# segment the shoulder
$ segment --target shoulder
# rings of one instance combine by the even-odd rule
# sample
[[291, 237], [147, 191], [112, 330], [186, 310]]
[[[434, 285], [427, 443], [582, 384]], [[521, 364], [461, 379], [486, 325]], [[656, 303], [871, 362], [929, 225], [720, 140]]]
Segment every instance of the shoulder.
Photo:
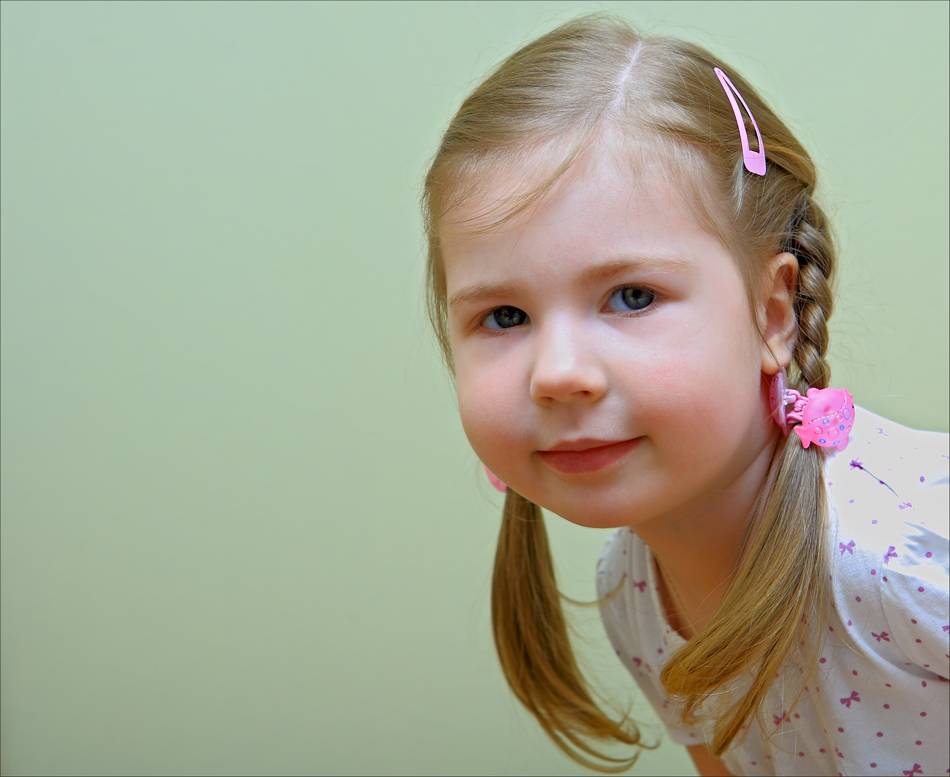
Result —
[[643, 605], [641, 594], [647, 591], [646, 573], [644, 559], [647, 553], [645, 546], [629, 528], [619, 528], [610, 535], [598, 559], [596, 582], [599, 606], [605, 627], [615, 646], [625, 653], [634, 646], [630, 643], [642, 636], [640, 630], [634, 622], [643, 611], [635, 605]]
[[610, 535], [598, 560], [596, 581], [600, 613], [604, 627], [616, 653], [635, 676], [643, 669], [639, 644], [644, 636], [636, 623], [637, 612], [633, 606], [633, 592], [630, 587], [633, 576], [634, 535], [626, 528], [620, 528]]
[[669, 630], [659, 612], [654, 579], [649, 569], [651, 565], [649, 550], [629, 528], [622, 528], [613, 533], [607, 542], [598, 561], [597, 582], [599, 608], [604, 627], [617, 653], [635, 676], [641, 680], [649, 676], [653, 681], [658, 677], [659, 667], [656, 658], [664, 652], [659, 650]]
[[855, 473], [854, 484], [858, 486], [876, 483], [888, 486], [894, 495], [910, 496], [948, 485], [948, 467], [950, 460], [950, 434], [912, 429], [858, 407], [855, 411], [855, 418], [847, 449], [829, 455], [825, 470], [830, 479], [847, 480], [844, 476]]
[[950, 435], [910, 429], [857, 407], [854, 425], [847, 449], [827, 456], [825, 474], [831, 505], [837, 511], [842, 522], [862, 526], [902, 524], [908, 522], [923, 524], [935, 529], [942, 527], [945, 537], [948, 518], [948, 497], [950, 487]]
[[665, 660], [683, 644], [682, 638], [671, 629], [663, 615], [656, 588], [652, 556], [647, 546], [627, 527], [612, 532], [597, 562], [597, 586], [602, 622], [616, 654], [637, 683], [640, 689], [664, 724], [670, 737], [679, 744], [692, 745], [702, 741], [698, 732], [683, 725], [680, 719], [680, 708], [667, 697], [659, 678]]
[[947, 677], [947, 639], [950, 628], [950, 503], [950, 460], [947, 435], [910, 429], [858, 408], [848, 449], [830, 457], [825, 470], [829, 497], [830, 539], [837, 603], [849, 612], [874, 600], [892, 642], [912, 662]]
[[610, 594], [622, 581], [625, 570], [624, 558], [626, 557], [626, 536], [630, 531], [620, 528], [611, 534], [605, 544], [597, 561], [597, 588], [598, 596], [602, 598]]

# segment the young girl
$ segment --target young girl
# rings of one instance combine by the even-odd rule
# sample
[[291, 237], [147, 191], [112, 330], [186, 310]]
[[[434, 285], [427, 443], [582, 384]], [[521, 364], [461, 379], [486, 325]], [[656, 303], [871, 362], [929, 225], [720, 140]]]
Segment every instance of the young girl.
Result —
[[695, 45], [668, 38], [642, 39], [617, 19], [595, 15], [569, 23], [516, 52], [465, 100], [446, 132], [425, 181], [429, 314], [456, 384], [462, 424], [477, 455], [507, 495], [493, 581], [492, 625], [503, 670], [514, 693], [560, 747], [581, 763], [606, 772], [626, 770], [636, 757], [611, 757], [608, 745], [645, 746], [633, 721], [601, 711], [574, 662], [539, 507], [586, 527], [617, 527], [598, 564], [602, 616], [613, 646], [677, 741], [687, 746], [702, 774], [947, 774], [948, 627], [947, 435], [911, 431], [854, 406], [847, 391], [831, 388], [826, 354], [835, 257], [827, 218], [814, 199], [816, 176], [813, 161], [742, 76]]

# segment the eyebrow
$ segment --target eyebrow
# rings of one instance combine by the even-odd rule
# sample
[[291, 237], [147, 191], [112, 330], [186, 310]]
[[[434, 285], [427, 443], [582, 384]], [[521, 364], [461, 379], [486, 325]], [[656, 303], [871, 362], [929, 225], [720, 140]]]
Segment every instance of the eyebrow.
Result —
[[[644, 256], [642, 257], [624, 257], [608, 261], [588, 268], [576, 278], [576, 283], [586, 287], [595, 286], [606, 282], [620, 274], [632, 270], [662, 270], [680, 273], [690, 270], [692, 266], [688, 261], [673, 256]], [[463, 305], [485, 299], [518, 296], [522, 291], [521, 284], [483, 282], [462, 287], [451, 296], [447, 307], [451, 310]]]

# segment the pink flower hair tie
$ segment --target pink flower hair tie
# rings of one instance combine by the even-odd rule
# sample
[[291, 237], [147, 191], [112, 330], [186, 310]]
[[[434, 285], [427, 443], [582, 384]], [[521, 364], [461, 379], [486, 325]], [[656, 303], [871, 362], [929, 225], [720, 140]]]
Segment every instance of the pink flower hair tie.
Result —
[[508, 487], [484, 465], [483, 466], [486, 474], [493, 487], [502, 493], [506, 493]]
[[828, 388], [824, 389], [809, 388], [804, 397], [796, 390], [788, 388], [786, 371], [783, 367], [772, 379], [769, 399], [772, 416], [787, 437], [790, 427], [798, 434], [805, 449], [812, 443], [821, 447], [832, 447], [843, 451], [847, 446], [854, 419], [853, 396], [845, 389]]

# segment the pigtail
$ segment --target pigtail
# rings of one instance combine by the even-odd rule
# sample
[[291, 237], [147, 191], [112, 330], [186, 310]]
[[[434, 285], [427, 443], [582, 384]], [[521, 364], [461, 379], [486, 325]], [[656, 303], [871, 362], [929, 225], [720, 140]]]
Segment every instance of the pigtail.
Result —
[[[660, 675], [668, 694], [683, 704], [683, 721], [692, 725], [701, 717], [715, 721], [710, 750], [719, 757], [742, 733], [750, 717], [758, 713], [771, 685], [785, 672], [787, 659], [808, 653], [811, 640], [802, 633], [819, 619], [826, 555], [823, 532], [825, 505], [824, 489], [813, 487], [822, 474], [817, 459], [796, 440], [785, 438], [771, 472], [771, 494], [761, 510], [759, 526], [745, 556], [716, 612], [703, 630], [676, 652]], [[790, 713], [805, 687], [804, 678], [787, 707]], [[806, 668], [812, 663], [805, 657], [799, 663]], [[711, 705], [699, 712], [700, 706], [711, 699]], [[760, 721], [763, 734], [770, 728]]]
[[[632, 722], [619, 724], [607, 716], [593, 699], [590, 690], [579, 669], [571, 645], [557, 585], [547, 536], [540, 507], [509, 488], [507, 493], [495, 561], [492, 590], [492, 625], [497, 653], [508, 684], [519, 700], [537, 719], [544, 730], [567, 755], [588, 768], [609, 773], [620, 773], [630, 768], [636, 760], [638, 753], [629, 758], [616, 758], [597, 752], [583, 738], [617, 742], [632, 746], [640, 744], [640, 733]], [[590, 756], [605, 761], [607, 765], [590, 760]]]

